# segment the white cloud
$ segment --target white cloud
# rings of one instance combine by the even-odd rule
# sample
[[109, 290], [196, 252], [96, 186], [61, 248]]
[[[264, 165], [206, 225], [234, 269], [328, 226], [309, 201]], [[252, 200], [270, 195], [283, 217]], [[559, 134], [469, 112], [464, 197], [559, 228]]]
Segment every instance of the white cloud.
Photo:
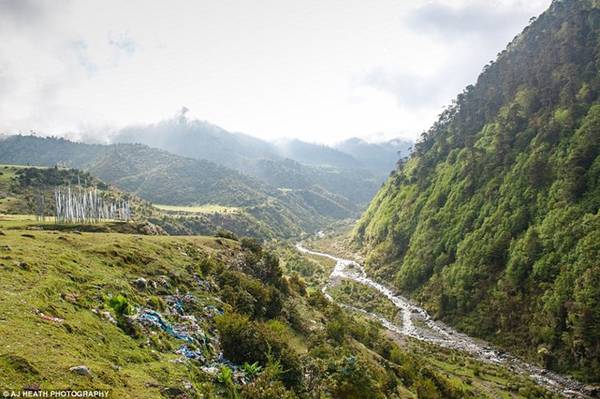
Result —
[[474, 81], [480, 69], [524, 27], [530, 16], [539, 14], [551, 1], [426, 1], [404, 2], [381, 0], [375, 3], [352, 0], [295, 2], [290, 0], [195, 2], [182, 1], [122, 1], [0, 0], [0, 131], [36, 130], [54, 134], [72, 132], [100, 137], [104, 131], [128, 124], [150, 122], [169, 117], [184, 104], [191, 109], [190, 116], [208, 120], [231, 130], [242, 131], [268, 138], [287, 136], [332, 142], [351, 135], [366, 135], [375, 132], [416, 135], [433, 121], [441, 108], [466, 85]]

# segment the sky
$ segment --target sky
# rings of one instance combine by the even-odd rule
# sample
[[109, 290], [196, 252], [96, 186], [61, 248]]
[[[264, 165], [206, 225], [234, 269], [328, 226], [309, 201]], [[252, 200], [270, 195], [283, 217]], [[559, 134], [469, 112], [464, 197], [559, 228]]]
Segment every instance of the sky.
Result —
[[395, 137], [416, 138], [434, 122], [437, 116], [465, 86], [474, 82], [484, 66], [535, 17], [548, 7], [552, 0], [261, 0], [257, 1], [101, 0], [0, 0], [0, 133], [32, 132], [101, 141], [123, 126], [151, 123], [175, 116], [183, 106], [189, 109], [188, 117], [206, 120], [231, 131], [242, 132], [266, 139], [292, 137], [314, 142], [332, 143], [353, 136], [375, 139]]

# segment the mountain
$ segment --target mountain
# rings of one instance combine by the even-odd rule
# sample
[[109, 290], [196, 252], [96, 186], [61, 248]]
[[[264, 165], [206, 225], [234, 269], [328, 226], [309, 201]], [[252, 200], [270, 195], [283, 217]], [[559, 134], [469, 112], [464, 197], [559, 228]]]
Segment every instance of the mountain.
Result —
[[552, 6], [514, 39], [495, 61], [485, 66], [475, 85], [468, 86], [417, 143], [413, 155], [399, 166], [376, 196], [354, 230], [354, 242], [367, 248], [367, 269], [388, 281], [393, 281], [398, 289], [423, 303], [434, 314], [468, 333], [484, 337], [555, 370], [572, 373], [583, 380], [600, 381], [600, 83], [600, 3], [592, 0], [553, 1]]
[[270, 231], [274, 236], [287, 237], [321, 228], [337, 218], [351, 217], [356, 210], [343, 202], [339, 204], [324, 193], [314, 192], [308, 193], [304, 190], [282, 190], [274, 188], [248, 176], [208, 161], [186, 158], [139, 144], [94, 145], [72, 142], [64, 139], [44, 138], [29, 136], [9, 136], [0, 140], [0, 162], [11, 164], [30, 164], [44, 166], [62, 165], [85, 170], [105, 181], [154, 203], [184, 206], [210, 204], [240, 208], [262, 226], [258, 231]]
[[377, 175], [387, 177], [392, 170], [396, 168], [396, 163], [402, 158], [409, 155], [411, 149], [413, 144], [411, 141], [400, 139], [394, 139], [382, 142], [375, 143], [371, 143], [359, 138], [351, 138], [338, 143], [333, 147], [352, 156], [360, 162], [366, 168]]
[[382, 176], [386, 176], [393, 167], [395, 161], [387, 163], [387, 170], [383, 173], [376, 174], [368, 167], [370, 159], [366, 156], [360, 161], [351, 155], [332, 147], [295, 140], [281, 140], [271, 143], [240, 133], [233, 133], [204, 121], [190, 120], [182, 115], [154, 124], [128, 127], [123, 129], [111, 139], [115, 143], [140, 143], [163, 149], [172, 153], [190, 158], [209, 160], [258, 179], [271, 186], [283, 189], [292, 188], [305, 190], [327, 196], [335, 202], [337, 197], [341, 197], [355, 209], [366, 206], [383, 181]]
[[309, 143], [296, 139], [282, 139], [274, 142], [275, 147], [278, 155], [282, 157], [292, 159], [306, 165], [321, 166], [331, 166], [341, 168], [356, 169], [364, 167], [357, 159], [350, 155], [328, 146], [320, 144]]
[[154, 124], [133, 126], [127, 127], [119, 131], [116, 136], [112, 138], [112, 143], [139, 143], [168, 151], [175, 154], [191, 158], [208, 160], [235, 169], [242, 168], [246, 160], [260, 158], [273, 158], [277, 156], [275, 149], [270, 143], [241, 133], [233, 133], [205, 121], [189, 120], [183, 113], [176, 117]]

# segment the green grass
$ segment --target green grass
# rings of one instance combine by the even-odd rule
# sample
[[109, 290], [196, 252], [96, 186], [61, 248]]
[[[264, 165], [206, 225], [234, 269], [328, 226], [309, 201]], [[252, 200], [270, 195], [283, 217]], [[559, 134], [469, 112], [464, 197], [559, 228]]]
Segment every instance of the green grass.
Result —
[[[212, 255], [218, 256], [236, 244], [226, 240], [203, 237], [161, 237], [118, 234], [75, 234], [39, 231], [27, 231], [26, 236], [23, 230], [6, 229], [5, 222], [1, 222], [4, 234], [0, 251], [0, 367], [0, 386], [16, 389], [35, 383], [46, 389], [76, 388], [99, 388], [112, 389], [114, 397], [161, 397], [159, 388], [149, 388], [148, 384], [163, 387], [188, 379], [189, 369], [185, 365], [168, 361], [179, 357], [171, 352], [161, 352], [123, 333], [121, 329], [94, 313], [94, 309], [106, 310], [106, 298], [112, 295], [122, 294], [134, 305], [145, 305], [150, 298], [149, 293], [136, 291], [131, 284], [132, 279], [142, 276], [149, 279], [164, 275], [172, 285], [186, 291], [190, 288], [181, 277], [195, 260]], [[83, 364], [92, 369], [92, 377], [79, 376], [69, 372], [68, 368]], [[38, 311], [65, 320], [62, 324], [46, 321], [38, 315]], [[180, 341], [161, 335], [157, 338], [165, 345], [178, 346]], [[191, 290], [201, 300], [212, 301], [199, 292]]]
[[153, 204], [154, 207], [160, 210], [170, 212], [195, 213], [205, 214], [206, 213], [239, 213], [243, 210], [237, 207], [232, 207], [213, 204], [198, 205], [190, 206], [162, 205], [164, 204]]
[[354, 306], [372, 313], [378, 314], [384, 317], [388, 320], [400, 326], [402, 322], [401, 314], [398, 308], [389, 300], [380, 294], [379, 292], [372, 288], [351, 280], [343, 280], [330, 287], [328, 292], [334, 299], [340, 303]]

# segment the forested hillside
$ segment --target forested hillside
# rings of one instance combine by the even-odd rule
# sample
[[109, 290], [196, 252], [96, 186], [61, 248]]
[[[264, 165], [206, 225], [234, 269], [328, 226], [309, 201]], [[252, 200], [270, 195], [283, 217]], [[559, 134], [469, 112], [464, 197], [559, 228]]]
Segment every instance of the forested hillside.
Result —
[[551, 7], [511, 42], [495, 61], [485, 66], [475, 85], [467, 87], [416, 145], [414, 155], [397, 169], [382, 188], [355, 229], [354, 241], [368, 246], [367, 268], [383, 278], [393, 279], [397, 288], [424, 303], [437, 316], [472, 334], [478, 335], [515, 350], [553, 369], [573, 373], [585, 380], [600, 381], [600, 75], [600, 2], [593, 0], [554, 1]]
[[10, 164], [28, 164], [44, 166], [62, 165], [82, 169], [89, 172], [105, 181], [154, 203], [177, 205], [214, 204], [242, 208], [261, 225], [257, 230], [270, 231], [276, 236], [287, 237], [321, 228], [336, 218], [345, 218], [353, 215], [356, 209], [344, 202], [338, 203], [334, 197], [315, 191], [308, 194], [303, 190], [279, 190], [238, 172], [215, 164], [209, 161], [186, 158], [138, 144], [96, 145], [77, 143], [62, 139], [41, 138], [30, 136], [8, 136], [0, 140], [0, 162]]

